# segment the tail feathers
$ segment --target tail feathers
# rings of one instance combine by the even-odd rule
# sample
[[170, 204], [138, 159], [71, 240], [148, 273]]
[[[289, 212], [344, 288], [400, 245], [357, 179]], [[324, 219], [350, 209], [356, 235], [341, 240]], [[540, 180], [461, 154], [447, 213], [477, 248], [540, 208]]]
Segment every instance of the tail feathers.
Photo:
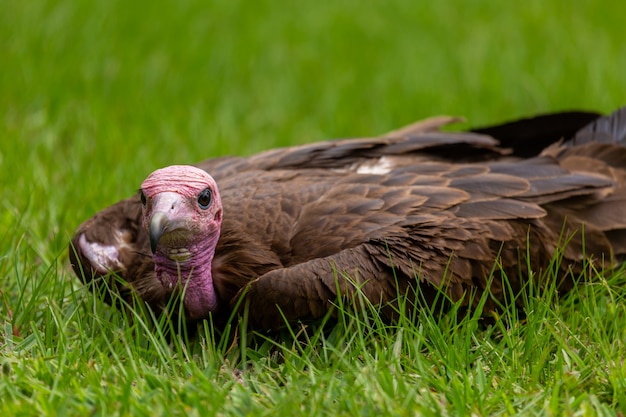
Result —
[[626, 145], [626, 107], [622, 107], [611, 114], [597, 119], [589, 124], [579, 131], [576, 134], [571, 140], [565, 143], [566, 146], [574, 146], [592, 142], [600, 143], [617, 144]]

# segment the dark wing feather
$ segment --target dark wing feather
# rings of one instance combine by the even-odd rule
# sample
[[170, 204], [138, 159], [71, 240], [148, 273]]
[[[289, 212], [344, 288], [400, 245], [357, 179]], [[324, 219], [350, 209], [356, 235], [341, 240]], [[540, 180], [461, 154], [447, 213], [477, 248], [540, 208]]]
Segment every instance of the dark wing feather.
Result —
[[599, 118], [600, 114], [593, 112], [572, 111], [538, 116], [501, 124], [494, 126], [472, 129], [473, 132], [484, 134], [497, 138], [501, 146], [513, 149], [515, 154], [521, 157], [531, 157], [539, 154], [548, 144], [563, 139], [569, 139], [582, 129]]
[[573, 138], [567, 143], [569, 147], [593, 142], [597, 143], [622, 144], [626, 143], [626, 106], [614, 112], [608, 116], [596, 118], [593, 122], [588, 123], [585, 127], [577, 131]]

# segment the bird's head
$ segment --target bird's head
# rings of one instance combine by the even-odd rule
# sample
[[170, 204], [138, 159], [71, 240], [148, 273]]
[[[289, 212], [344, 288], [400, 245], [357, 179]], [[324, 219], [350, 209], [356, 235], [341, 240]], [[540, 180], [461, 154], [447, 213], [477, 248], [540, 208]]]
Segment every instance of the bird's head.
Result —
[[157, 170], [150, 174], [141, 185], [140, 196], [143, 205], [142, 224], [149, 235], [151, 248], [157, 274], [166, 290], [172, 291], [182, 285], [186, 287], [184, 302], [188, 317], [199, 318], [205, 316], [216, 307], [216, 299], [211, 277], [211, 263], [219, 237], [222, 218], [222, 204], [215, 180], [206, 172], [193, 166], [177, 165]]

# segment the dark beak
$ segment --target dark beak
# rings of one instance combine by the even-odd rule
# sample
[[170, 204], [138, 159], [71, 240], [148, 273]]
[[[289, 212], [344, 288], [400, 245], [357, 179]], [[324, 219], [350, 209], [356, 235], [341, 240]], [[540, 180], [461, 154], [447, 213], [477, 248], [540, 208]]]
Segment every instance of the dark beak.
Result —
[[157, 246], [159, 241], [165, 230], [168, 223], [168, 219], [166, 214], [162, 212], [156, 212], [150, 220], [149, 227], [149, 234], [151, 250], [153, 254], [156, 252]]

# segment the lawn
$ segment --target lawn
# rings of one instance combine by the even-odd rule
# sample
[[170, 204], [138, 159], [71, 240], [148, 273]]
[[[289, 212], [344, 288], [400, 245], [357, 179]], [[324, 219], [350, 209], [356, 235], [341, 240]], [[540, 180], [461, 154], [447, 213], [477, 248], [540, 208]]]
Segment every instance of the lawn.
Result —
[[206, 321], [194, 337], [169, 337], [168, 326], [138, 312], [113, 310], [80, 285], [68, 266], [67, 244], [75, 227], [96, 211], [135, 192], [146, 175], [158, 167], [229, 154], [246, 155], [269, 148], [332, 138], [377, 135], [424, 117], [442, 114], [466, 116], [465, 128], [546, 112], [574, 109], [608, 112], [626, 104], [626, 44], [624, 40], [623, 5], [619, 2], [531, 0], [515, 3], [481, 0], [459, 2], [377, 1], [287, 2], [226, 0], [200, 1], [137, 0], [0, 1], [0, 237], [0, 416], [175, 415], [621, 415], [626, 409], [626, 278], [620, 273], [590, 272], [575, 294], [557, 300], [552, 291], [528, 297], [525, 318], [510, 310], [486, 327], [472, 314], [462, 319], [425, 313], [415, 323], [407, 317], [391, 327], [370, 316], [344, 312], [336, 325], [278, 337], [249, 334], [234, 327], [220, 334]]

